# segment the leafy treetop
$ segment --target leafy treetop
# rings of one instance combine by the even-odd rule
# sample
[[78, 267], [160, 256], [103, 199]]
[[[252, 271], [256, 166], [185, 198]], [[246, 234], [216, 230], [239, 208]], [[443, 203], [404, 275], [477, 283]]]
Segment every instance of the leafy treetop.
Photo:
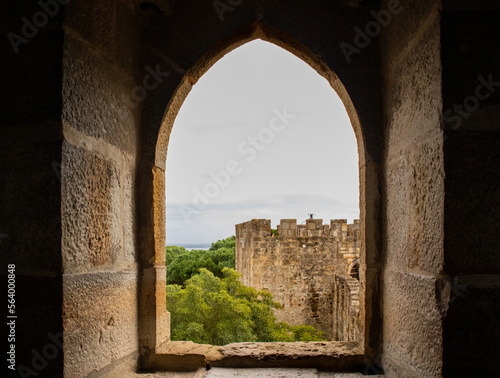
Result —
[[171, 314], [171, 340], [190, 340], [197, 343], [208, 343], [214, 345], [224, 345], [236, 342], [306, 341], [324, 341], [324, 335], [313, 327], [305, 325], [293, 326], [283, 322], [278, 322], [274, 316], [273, 309], [282, 307], [279, 303], [273, 301], [272, 295], [268, 292], [245, 286], [240, 281], [241, 274], [227, 267], [222, 269], [222, 278], [216, 276], [207, 269], [201, 268], [199, 274], [194, 275], [186, 281], [184, 289], [178, 285], [167, 285], [167, 308]]
[[234, 236], [212, 243], [212, 245], [208, 251], [202, 250], [194, 250], [188, 251], [182, 247], [167, 247], [167, 284], [171, 284], [184, 285], [184, 282], [199, 272], [202, 267], [212, 272], [216, 276], [222, 278], [223, 276], [222, 270], [225, 268], [235, 268], [235, 237]]

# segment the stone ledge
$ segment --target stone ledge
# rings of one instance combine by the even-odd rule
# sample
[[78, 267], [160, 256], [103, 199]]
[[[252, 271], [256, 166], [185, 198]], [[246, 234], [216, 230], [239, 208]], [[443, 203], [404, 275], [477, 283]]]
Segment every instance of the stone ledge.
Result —
[[[246, 369], [232, 368], [213, 368], [208, 370], [201, 368], [193, 372], [166, 372], [144, 373], [120, 372], [120, 377], [127, 378], [159, 378], [163, 377], [176, 378], [230, 378], [234, 377], [243, 378], [251, 378], [255, 377], [260, 378], [268, 377], [271, 378], [288, 378], [292, 377], [309, 378], [357, 378], [366, 376], [361, 373], [343, 373], [319, 371], [316, 369], [268, 368], [250, 368]], [[371, 375], [372, 378], [383, 378], [385, 375]], [[112, 375], [105, 375], [112, 378]]]
[[[154, 378], [160, 377], [183, 378], [248, 378], [288, 378], [292, 377], [303, 378], [357, 378], [366, 376], [361, 373], [343, 373], [319, 371], [313, 368], [298, 369], [288, 368], [250, 368], [246, 369], [238, 368], [213, 368], [209, 370], [201, 369], [195, 372], [186, 373], [174, 372], [158, 372], [156, 373], [131, 375], [131, 377]], [[371, 375], [371, 377], [378, 378], [383, 378], [385, 375]]]
[[364, 366], [362, 362], [366, 360], [359, 345], [353, 342], [299, 342], [287, 343], [283, 342], [267, 343], [236, 343], [223, 346], [216, 346], [194, 343], [190, 341], [172, 341], [164, 344], [149, 356], [145, 369], [163, 371], [192, 371], [205, 366], [230, 368], [317, 368], [341, 371], [355, 371]]

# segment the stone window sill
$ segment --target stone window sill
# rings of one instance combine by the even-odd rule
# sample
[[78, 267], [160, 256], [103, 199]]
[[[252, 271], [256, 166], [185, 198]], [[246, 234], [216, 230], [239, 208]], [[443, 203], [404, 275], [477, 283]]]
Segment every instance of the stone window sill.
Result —
[[204, 344], [197, 344], [190, 341], [170, 341], [157, 348], [156, 353], [149, 356], [149, 363], [146, 370], [165, 371], [194, 371], [201, 367], [237, 367], [246, 368], [269, 367], [306, 368], [311, 367], [341, 372], [348, 371], [355, 371], [364, 365], [366, 358], [359, 344], [354, 342], [287, 342], [253, 343], [249, 342], [229, 344], [224, 346], [215, 346]]

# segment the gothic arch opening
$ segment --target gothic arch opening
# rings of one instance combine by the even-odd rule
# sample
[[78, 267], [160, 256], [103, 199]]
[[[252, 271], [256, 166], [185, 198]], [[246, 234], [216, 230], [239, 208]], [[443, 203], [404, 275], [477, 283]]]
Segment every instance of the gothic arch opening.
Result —
[[[165, 164], [170, 136], [175, 117], [192, 87], [205, 72], [220, 58], [235, 48], [251, 40], [260, 39], [274, 44], [290, 52], [307, 63], [319, 74], [326, 79], [341, 99], [347, 112], [356, 137], [359, 163], [360, 218], [359, 227], [361, 255], [359, 273], [360, 283], [359, 306], [359, 320], [363, 330], [356, 336], [356, 343], [339, 347], [347, 354], [360, 359], [368, 349], [372, 350], [368, 343], [375, 344], [379, 333], [371, 325], [373, 318], [374, 297], [378, 295], [378, 285], [372, 284], [378, 280], [378, 267], [373, 267], [373, 262], [378, 260], [377, 227], [379, 206], [377, 165], [370, 158], [366, 161], [366, 147], [358, 113], [346, 89], [338, 77], [317, 55], [285, 34], [257, 23], [237, 37], [224, 39], [203, 56], [184, 76], [174, 95], [170, 100], [164, 114], [154, 153], [155, 166], [153, 170], [153, 221], [156, 264], [161, 264], [164, 259], [166, 241], [165, 230]], [[164, 270], [157, 266], [155, 276], [151, 278], [156, 283], [154, 287], [154, 304], [151, 298], [143, 301], [141, 307], [153, 304], [155, 309], [154, 319], [141, 321], [142, 334], [146, 334], [142, 341], [143, 345], [155, 350], [157, 357], [156, 363], [160, 365], [167, 363], [163, 356], [171, 356], [168, 365], [172, 367], [172, 355], [191, 355], [194, 348], [170, 342], [169, 315], [166, 310]], [[197, 354], [203, 355], [204, 361], [210, 360], [213, 366], [224, 365], [230, 357], [214, 347], [196, 345]], [[337, 354], [339, 346], [327, 343], [321, 347], [319, 356]], [[285, 355], [287, 359], [297, 352], [275, 344], [274, 352]], [[304, 346], [296, 346], [302, 354]], [[143, 287], [149, 283], [144, 278]], [[251, 347], [260, 350], [259, 345]], [[150, 356], [149, 362], [154, 364]]]
[[[343, 276], [353, 258], [358, 257], [359, 179], [357, 144], [349, 119], [341, 100], [325, 79], [304, 62], [276, 45], [260, 40], [254, 40], [227, 54], [202, 76], [188, 96], [178, 114], [171, 134], [166, 166], [167, 238], [167, 307], [171, 316], [171, 339], [213, 344], [255, 341], [333, 340], [332, 324], [348, 320], [332, 319], [332, 303], [335, 287], [331, 272]], [[225, 279], [221, 266], [229, 267], [242, 274], [242, 284], [269, 293], [282, 308], [268, 308], [259, 298], [251, 299], [227, 295], [224, 307], [215, 299], [223, 294], [204, 295], [189, 301], [184, 300], [192, 290]], [[269, 229], [259, 246], [249, 244], [256, 235], [252, 230], [244, 231], [239, 225], [258, 218], [269, 219], [274, 230]], [[203, 280], [195, 279], [186, 289], [187, 280], [198, 273], [196, 268], [207, 268], [215, 277], [205, 271]], [[241, 312], [230, 312], [230, 302], [252, 312], [251, 321]], [[295, 235], [290, 231], [291, 219], [295, 219]], [[254, 300], [263, 308], [259, 313], [253, 305]], [[221, 319], [239, 318], [228, 324]], [[244, 261], [252, 261], [252, 266], [245, 265]], [[215, 246], [209, 244], [226, 239]], [[239, 322], [239, 328], [229, 326]], [[309, 212], [312, 219], [304, 220]]]

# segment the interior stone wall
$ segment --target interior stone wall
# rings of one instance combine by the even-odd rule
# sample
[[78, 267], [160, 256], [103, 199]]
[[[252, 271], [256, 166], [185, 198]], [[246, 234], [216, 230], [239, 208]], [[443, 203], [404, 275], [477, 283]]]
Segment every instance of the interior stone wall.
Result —
[[[2, 316], [2, 349], [3, 363], [0, 375], [20, 376], [18, 371], [7, 370], [7, 337], [9, 330], [6, 315], [18, 316], [15, 320], [15, 341], [16, 367], [23, 366], [33, 370], [33, 359], [36, 353], [43, 353], [43, 348], [52, 343], [51, 336], [57, 337], [56, 350], [52, 359], [38, 366], [45, 376], [62, 377], [63, 353], [61, 348], [62, 328], [61, 219], [61, 192], [60, 188], [62, 143], [61, 111], [62, 107], [61, 87], [63, 31], [61, 26], [62, 14], [48, 20], [47, 27], [39, 31], [36, 36], [19, 45], [11, 44], [6, 36], [12, 33], [22, 36], [23, 16], [34, 14], [40, 9], [35, 2], [0, 3], [1, 62], [0, 67], [0, 269]], [[9, 264], [15, 264], [15, 314], [7, 313], [7, 269]]]
[[138, 50], [140, 21], [134, 5], [127, 1], [72, 1], [67, 5], [64, 26], [64, 37], [62, 89], [63, 103], [61, 119], [64, 139], [62, 146], [61, 206], [63, 291], [64, 361], [64, 377], [81, 377], [107, 370], [120, 363], [136, 364], [138, 357], [138, 283], [136, 205], [136, 181], [140, 112], [140, 102], [134, 88], [141, 85]]
[[441, 35], [443, 76], [444, 141], [445, 189], [444, 248], [445, 271], [450, 291], [443, 328], [444, 345], [443, 372], [445, 376], [471, 375], [482, 376], [496, 376], [498, 372], [496, 360], [500, 350], [500, 234], [498, 230], [500, 223], [500, 27], [497, 21], [500, 16], [499, 5], [494, 9], [480, 10], [477, 4], [459, 8], [450, 3], [442, 13]]
[[442, 278], [444, 261], [443, 243], [444, 225], [444, 163], [443, 150], [440, 40], [440, 22], [439, 3], [435, 1], [410, 1], [403, 1], [403, 11], [397, 15], [387, 27], [381, 37], [381, 53], [384, 88], [384, 136], [383, 221], [383, 366], [387, 377], [440, 377], [442, 373], [443, 334], [442, 327], [442, 301], [446, 301]]

